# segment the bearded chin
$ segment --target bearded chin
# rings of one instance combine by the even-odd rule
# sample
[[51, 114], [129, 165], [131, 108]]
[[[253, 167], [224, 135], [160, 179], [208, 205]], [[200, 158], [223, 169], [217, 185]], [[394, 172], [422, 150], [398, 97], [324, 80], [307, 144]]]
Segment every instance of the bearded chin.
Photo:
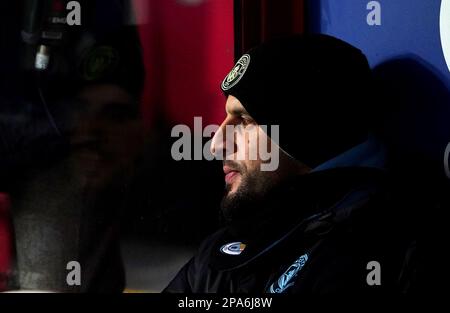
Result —
[[266, 192], [255, 187], [258, 185], [253, 177], [247, 177], [247, 179], [242, 181], [242, 182], [235, 192], [231, 193], [230, 194], [231, 186], [227, 185], [225, 189], [225, 195], [222, 200], [221, 206], [222, 215], [227, 223], [249, 220], [256, 216], [261, 208], [261, 202]]
[[221, 204], [221, 210], [224, 218], [227, 223], [229, 223], [249, 218], [250, 213], [251, 209], [250, 208], [254, 205], [247, 194], [238, 190], [231, 194], [226, 194], [223, 198]]

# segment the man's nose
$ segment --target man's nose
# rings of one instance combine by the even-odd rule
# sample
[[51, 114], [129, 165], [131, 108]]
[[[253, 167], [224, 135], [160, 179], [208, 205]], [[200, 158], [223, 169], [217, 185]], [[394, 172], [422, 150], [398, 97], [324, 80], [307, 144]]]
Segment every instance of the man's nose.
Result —
[[[234, 130], [232, 133], [233, 125], [224, 122], [218, 129], [213, 138], [211, 144], [210, 152], [216, 159], [221, 160], [225, 160], [226, 156], [234, 153], [236, 149], [234, 134]], [[226, 131], [228, 127], [228, 132]]]

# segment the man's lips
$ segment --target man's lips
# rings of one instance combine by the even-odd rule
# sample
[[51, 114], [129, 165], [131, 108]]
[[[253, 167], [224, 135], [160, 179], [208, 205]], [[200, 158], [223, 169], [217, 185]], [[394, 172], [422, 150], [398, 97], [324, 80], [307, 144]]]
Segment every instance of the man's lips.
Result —
[[225, 176], [225, 182], [228, 184], [232, 183], [232, 182], [236, 176], [240, 175], [239, 171], [235, 169], [228, 166], [224, 166], [223, 169]]

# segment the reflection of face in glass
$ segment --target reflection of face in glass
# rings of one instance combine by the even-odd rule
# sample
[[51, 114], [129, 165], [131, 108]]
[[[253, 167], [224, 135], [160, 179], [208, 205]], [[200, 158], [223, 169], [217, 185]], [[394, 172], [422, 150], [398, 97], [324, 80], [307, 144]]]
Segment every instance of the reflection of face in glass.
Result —
[[128, 92], [118, 86], [105, 84], [86, 87], [78, 94], [79, 101], [75, 110], [75, 126], [70, 138], [72, 149], [72, 157], [75, 173], [82, 183], [94, 187], [101, 187], [111, 183], [111, 179], [120, 178], [132, 164], [142, 145], [142, 131], [139, 116], [139, 106]]

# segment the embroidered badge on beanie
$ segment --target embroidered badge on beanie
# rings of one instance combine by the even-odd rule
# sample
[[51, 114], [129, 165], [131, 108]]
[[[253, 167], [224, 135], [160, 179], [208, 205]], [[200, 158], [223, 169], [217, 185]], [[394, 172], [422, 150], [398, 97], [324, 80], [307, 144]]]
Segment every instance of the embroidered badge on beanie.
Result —
[[222, 90], [225, 91], [230, 89], [234, 86], [241, 80], [245, 73], [250, 63], [251, 58], [249, 54], [244, 54], [238, 61], [234, 67], [230, 72], [225, 78], [222, 83]]

